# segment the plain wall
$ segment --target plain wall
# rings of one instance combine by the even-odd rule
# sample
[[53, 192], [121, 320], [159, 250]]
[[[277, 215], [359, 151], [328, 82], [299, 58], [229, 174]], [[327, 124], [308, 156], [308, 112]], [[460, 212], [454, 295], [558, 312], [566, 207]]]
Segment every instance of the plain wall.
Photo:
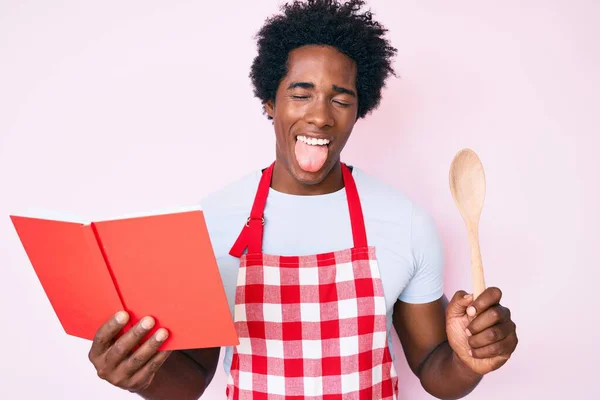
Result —
[[[599, 139], [600, 2], [594, 1], [373, 1], [369, 3], [399, 51], [395, 64], [399, 77], [390, 79], [379, 110], [357, 124], [342, 158], [406, 192], [433, 215], [442, 234], [447, 257], [445, 289], [450, 297], [457, 289], [471, 290], [469, 250], [464, 225], [448, 191], [448, 171], [452, 157], [464, 146], [478, 151], [486, 169], [487, 195], [481, 222], [481, 246], [487, 283], [500, 288], [517, 324], [520, 344], [512, 359], [500, 370], [487, 376], [469, 399], [589, 399], [595, 396], [598, 368], [598, 271], [600, 178]], [[0, 318], [0, 399], [124, 399], [136, 397], [99, 380], [87, 358], [90, 343], [64, 334], [8, 218], [9, 213], [43, 210], [90, 219], [196, 203], [204, 195], [274, 159], [273, 129], [253, 95], [247, 73], [255, 51], [253, 37], [266, 17], [277, 11], [278, 1], [104, 1], [100, 2], [3, 0], [0, 4]], [[411, 374], [395, 340], [402, 399], [430, 399]], [[204, 398], [224, 398], [225, 377], [221, 368]]]

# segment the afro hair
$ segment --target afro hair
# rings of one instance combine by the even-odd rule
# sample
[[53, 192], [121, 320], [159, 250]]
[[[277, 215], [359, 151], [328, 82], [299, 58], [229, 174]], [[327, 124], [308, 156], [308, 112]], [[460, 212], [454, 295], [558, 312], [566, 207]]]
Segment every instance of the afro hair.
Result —
[[305, 2], [297, 1], [281, 6], [282, 13], [267, 19], [257, 35], [258, 53], [252, 64], [250, 75], [256, 97], [260, 99], [263, 105], [269, 100], [274, 101], [279, 84], [286, 74], [289, 53], [296, 48], [308, 45], [329, 45], [351, 58], [357, 66], [358, 118], [363, 118], [379, 105], [382, 90], [389, 75], [395, 75], [391, 62], [397, 51], [384, 36], [387, 31], [379, 22], [373, 20], [371, 11], [362, 11], [365, 2], [360, 0], [351, 0], [343, 3], [333, 0], [309, 0]]

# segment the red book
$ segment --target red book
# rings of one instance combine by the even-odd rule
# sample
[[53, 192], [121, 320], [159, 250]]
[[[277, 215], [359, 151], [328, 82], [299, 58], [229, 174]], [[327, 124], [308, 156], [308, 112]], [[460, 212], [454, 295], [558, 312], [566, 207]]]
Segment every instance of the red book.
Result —
[[226, 346], [239, 344], [231, 314], [202, 211], [195, 210], [100, 221], [87, 224], [11, 215], [12, 221], [31, 263], [50, 302], [66, 333], [77, 337], [92, 340], [97, 329], [120, 309], [130, 313], [130, 322], [124, 332], [146, 315], [153, 316], [157, 322], [151, 333], [164, 326], [169, 332], [169, 336], [160, 350], [170, 350]]

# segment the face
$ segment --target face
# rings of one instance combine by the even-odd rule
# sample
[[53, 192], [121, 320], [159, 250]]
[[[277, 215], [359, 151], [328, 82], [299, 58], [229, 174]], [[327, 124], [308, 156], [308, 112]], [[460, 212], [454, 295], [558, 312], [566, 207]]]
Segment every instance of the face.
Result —
[[276, 136], [276, 162], [286, 169], [280, 173], [289, 175], [296, 183], [306, 186], [312, 186], [322, 184], [340, 160], [340, 154], [350, 135], [357, 118], [358, 102], [356, 84], [356, 66], [353, 60], [332, 47], [311, 45], [301, 47], [290, 52], [288, 59], [288, 72], [279, 85], [274, 102], [270, 101], [265, 104], [266, 111], [272, 117]]

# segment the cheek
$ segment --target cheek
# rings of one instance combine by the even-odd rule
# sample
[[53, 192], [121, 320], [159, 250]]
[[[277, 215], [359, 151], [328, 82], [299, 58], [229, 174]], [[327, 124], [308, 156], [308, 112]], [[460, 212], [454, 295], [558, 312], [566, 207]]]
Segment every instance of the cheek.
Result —
[[291, 102], [283, 102], [280, 108], [279, 113], [281, 119], [289, 125], [290, 124], [303, 118], [304, 115], [307, 111], [307, 105], [300, 102]]
[[281, 102], [275, 110], [275, 123], [277, 134], [287, 134], [293, 125], [297, 122], [303, 119], [304, 113], [303, 108], [296, 104], [291, 103]]
[[356, 117], [353, 113], [349, 113], [351, 114], [345, 116], [340, 122], [341, 126], [345, 132], [347, 131], [351, 131], [356, 121]]
[[356, 122], [356, 113], [352, 112], [347, 112], [341, 115], [336, 119], [340, 133], [346, 136], [349, 136]]
[[289, 130], [290, 132], [290, 127], [288, 123], [286, 118], [276, 114], [276, 118], [274, 120], [274, 128], [276, 140], [276, 145], [281, 149], [287, 148], [289, 144], [290, 139]]

